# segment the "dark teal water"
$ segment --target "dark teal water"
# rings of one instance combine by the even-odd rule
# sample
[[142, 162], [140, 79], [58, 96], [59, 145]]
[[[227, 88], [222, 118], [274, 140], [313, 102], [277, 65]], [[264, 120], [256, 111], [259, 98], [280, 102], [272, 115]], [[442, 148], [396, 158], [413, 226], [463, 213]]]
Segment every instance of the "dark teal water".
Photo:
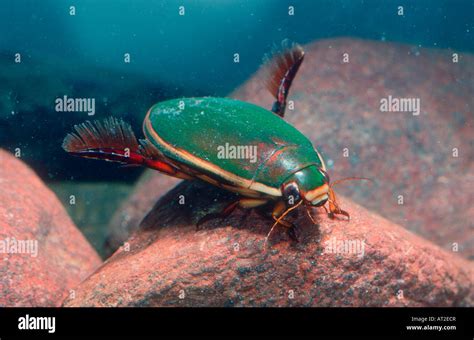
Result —
[[[474, 51], [474, 0], [443, 0], [393, 1], [387, 0], [328, 0], [320, 1], [258, 0], [248, 1], [226, 0], [166, 0], [122, 0], [32, 1], [28, 0], [12, 1], [2, 0], [0, 16], [0, 45], [2, 50], [22, 51], [36, 58], [54, 57], [76, 63], [80, 62], [109, 67], [125, 72], [136, 72], [151, 79], [157, 79], [169, 86], [177, 86], [187, 93], [193, 93], [197, 89], [205, 93], [224, 95], [240, 84], [259, 66], [262, 56], [273, 45], [286, 37], [304, 44], [318, 39], [345, 36], [409, 43], [427, 47], [451, 48], [464, 51]], [[232, 54], [239, 52], [242, 60], [238, 65], [233, 64]], [[122, 55], [128, 52], [132, 58], [130, 64], [123, 64]], [[76, 16], [69, 15], [69, 5], [76, 6]], [[397, 16], [397, 6], [404, 6], [404, 16]], [[178, 15], [180, 5], [185, 6], [185, 16]], [[287, 15], [289, 5], [294, 6], [294, 16]]]
[[[449, 48], [459, 51], [474, 52], [474, 0], [367, 1], [359, 0], [326, 0], [322, 1], [272, 0], [239, 1], [235, 0], [162, 0], [109, 0], [41, 1], [27, 0], [11, 1], [1, 0], [0, 7], [0, 146], [13, 151], [17, 146], [23, 150], [23, 159], [30, 163], [45, 179], [60, 179], [66, 177], [98, 179], [103, 177], [125, 179], [135, 178], [130, 171], [126, 175], [107, 164], [97, 166], [106, 168], [107, 172], [81, 169], [83, 160], [73, 160], [60, 149], [61, 139], [74, 123], [82, 122], [87, 117], [82, 113], [57, 114], [54, 110], [54, 98], [65, 95], [72, 97], [93, 97], [97, 99], [97, 119], [111, 114], [124, 117], [139, 131], [143, 115], [152, 104], [162, 99], [180, 96], [215, 95], [224, 96], [246, 80], [260, 66], [263, 54], [286, 37], [302, 44], [325, 38], [349, 37], [398, 42], [433, 48]], [[21, 54], [22, 64], [12, 63], [16, 53]], [[130, 54], [130, 63], [123, 62], [125, 53]], [[239, 53], [239, 63], [234, 62], [234, 53]], [[184, 6], [185, 15], [179, 15], [180, 6]], [[294, 15], [289, 15], [289, 6], [294, 6]], [[403, 15], [398, 15], [399, 6], [403, 6]], [[75, 12], [72, 16], [70, 6], [74, 6]]]

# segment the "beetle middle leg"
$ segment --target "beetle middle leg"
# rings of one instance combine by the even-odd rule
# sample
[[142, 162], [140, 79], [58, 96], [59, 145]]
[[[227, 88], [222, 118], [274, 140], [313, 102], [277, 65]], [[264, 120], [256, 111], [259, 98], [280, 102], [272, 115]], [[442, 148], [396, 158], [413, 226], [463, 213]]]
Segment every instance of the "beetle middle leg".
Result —
[[263, 199], [251, 198], [241, 198], [233, 202], [232, 202], [219, 212], [217, 213], [212, 213], [208, 214], [203, 217], [195, 224], [198, 229], [202, 224], [211, 220], [219, 218], [220, 219], [224, 219], [230, 215], [238, 206], [245, 209], [249, 209], [257, 207], [266, 204], [267, 200]]

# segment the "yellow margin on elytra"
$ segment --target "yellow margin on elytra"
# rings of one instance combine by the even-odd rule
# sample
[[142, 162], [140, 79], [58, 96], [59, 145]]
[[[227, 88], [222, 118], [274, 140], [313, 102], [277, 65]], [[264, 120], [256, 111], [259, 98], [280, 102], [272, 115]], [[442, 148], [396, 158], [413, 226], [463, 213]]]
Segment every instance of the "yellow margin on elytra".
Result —
[[251, 181], [224, 170], [213, 164], [197, 157], [184, 150], [178, 149], [173, 147], [167, 143], [156, 133], [151, 124], [149, 117], [151, 112], [151, 107], [147, 113], [144, 121], [143, 130], [146, 138], [146, 132], [150, 133], [153, 136], [154, 140], [171, 153], [188, 161], [192, 164], [196, 164], [209, 172], [217, 174], [223, 178], [239, 186], [250, 189], [267, 194], [274, 197], [282, 196], [281, 190], [277, 188], [271, 187], [261, 183]]
[[324, 161], [319, 152], [316, 148], [313, 147], [315, 152], [316, 152], [317, 156], [318, 156], [322, 166], [322, 168], [326, 173], [327, 169], [326, 171], [326, 166]]

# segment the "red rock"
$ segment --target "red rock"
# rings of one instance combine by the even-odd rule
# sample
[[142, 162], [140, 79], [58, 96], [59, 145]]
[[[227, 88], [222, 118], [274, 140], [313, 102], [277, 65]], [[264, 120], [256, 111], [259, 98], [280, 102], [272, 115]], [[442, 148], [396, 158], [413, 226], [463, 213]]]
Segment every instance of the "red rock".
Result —
[[[474, 265], [456, 254], [448, 252], [391, 222], [344, 198], [340, 205], [352, 215], [351, 221], [331, 220], [320, 209], [317, 216], [319, 227], [312, 224], [303, 212], [295, 221], [299, 226], [301, 240], [297, 243], [291, 242], [283, 231], [277, 230], [267, 251], [263, 251], [263, 242], [272, 222], [254, 213], [238, 210], [225, 220], [210, 221], [196, 231], [195, 222], [204, 214], [217, 210], [234, 196], [199, 182], [184, 182], [160, 199], [142, 224], [125, 245], [106, 261], [104, 265], [77, 287], [75, 297], [66, 299], [64, 306], [472, 306], [474, 302]], [[330, 240], [359, 245], [352, 253], [339, 249], [339, 253], [331, 253], [327, 247]], [[185, 196], [185, 205], [178, 204], [180, 195]]]
[[[97, 254], [75, 226], [56, 197], [42, 182], [33, 171], [6, 151], [0, 150], [0, 259], [0, 306], [58, 306], [74, 287], [102, 263]], [[13, 246], [27, 240], [32, 241], [29, 248], [25, 248], [29, 252], [15, 253]]]
[[[428, 49], [407, 45], [349, 39], [331, 39], [305, 45], [306, 57], [292, 87], [289, 100], [296, 102], [294, 112], [287, 109], [287, 119], [314, 142], [328, 162], [332, 179], [354, 176], [370, 177], [377, 182], [371, 186], [358, 181], [338, 186], [338, 191], [362, 205], [419, 234], [449, 251], [459, 245], [459, 253], [467, 258], [474, 258], [474, 234], [472, 230], [474, 192], [472, 188], [474, 169], [472, 149], [474, 94], [474, 55], [456, 51]], [[261, 72], [257, 74], [233, 93], [233, 97], [270, 108], [273, 100], [261, 83]], [[405, 112], [380, 112], [380, 100], [389, 96], [419, 98], [421, 111], [419, 117]], [[459, 63], [452, 63], [453, 52], [461, 54]], [[349, 53], [349, 63], [342, 63], [343, 53]], [[398, 195], [403, 195], [404, 205], [398, 205]], [[453, 157], [453, 148], [459, 148], [459, 157]], [[344, 157], [344, 148], [348, 149], [350, 157]]]
[[122, 204], [112, 218], [108, 226], [108, 235], [105, 250], [106, 254], [110, 255], [114, 252], [128, 239], [131, 234], [139, 225], [144, 216], [149, 212], [160, 196], [174, 187], [179, 181], [178, 179], [165, 175], [149, 169], [140, 179], [129, 198]]
[[[287, 110], [287, 119], [310, 138], [321, 151], [328, 163], [332, 179], [354, 176], [370, 177], [376, 181], [374, 185], [358, 182], [349, 182], [338, 187], [338, 191], [362, 205], [434, 242], [449, 251], [458, 245], [460, 254], [468, 259], [474, 257], [474, 234], [470, 228], [474, 216], [472, 187], [474, 168], [471, 146], [473, 134], [472, 116], [474, 85], [474, 56], [461, 52], [459, 64], [452, 63], [452, 51], [419, 48], [415, 46], [349, 39], [331, 39], [305, 45], [306, 57], [292, 87], [289, 100], [295, 101], [295, 111]], [[123, 242], [155, 201], [175, 183], [160, 174], [155, 173], [150, 181], [144, 180], [136, 190], [130, 203], [125, 203], [113, 220], [110, 226], [113, 251]], [[272, 98], [260, 81], [261, 73], [258, 73], [231, 96], [271, 108]], [[421, 99], [421, 112], [419, 116], [400, 112], [379, 112], [380, 99], [390, 95], [397, 97], [416, 97]], [[348, 52], [350, 59], [348, 64], [342, 64], [342, 54]], [[459, 148], [459, 158], [452, 157], [453, 148]], [[403, 195], [404, 205], [398, 205], [398, 195]], [[349, 149], [349, 157], [344, 157], [344, 148]]]

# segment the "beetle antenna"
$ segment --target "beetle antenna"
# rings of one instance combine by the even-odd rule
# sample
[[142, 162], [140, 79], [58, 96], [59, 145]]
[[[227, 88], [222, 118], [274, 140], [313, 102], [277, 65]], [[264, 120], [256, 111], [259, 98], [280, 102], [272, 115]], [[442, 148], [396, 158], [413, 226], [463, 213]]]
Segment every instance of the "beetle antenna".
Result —
[[304, 49], [298, 44], [294, 43], [290, 44], [289, 39], [282, 40], [281, 48], [274, 47], [272, 53], [264, 56], [264, 67], [265, 73], [264, 78], [265, 86], [275, 98], [276, 100], [273, 105], [272, 111], [283, 118], [285, 111], [286, 101], [292, 82], [295, 77], [298, 70], [304, 59]]
[[264, 245], [264, 249], [266, 249], [266, 246], [268, 242], [268, 240], [274, 229], [286, 215], [290, 212], [295, 209], [303, 203], [303, 200], [300, 200], [297, 204], [287, 209], [275, 222], [271, 228], [269, 232], [265, 238]]
[[375, 183], [375, 181], [369, 178], [361, 177], [348, 177], [346, 178], [340, 179], [333, 182], [330, 185], [331, 188], [338, 184], [342, 182], [353, 180], [366, 180], [372, 182], [370, 183]]
[[311, 214], [310, 207], [312, 206], [308, 204], [306, 206], [306, 210], [307, 214], [312, 222], [312, 223], [316, 225], [317, 223]]

